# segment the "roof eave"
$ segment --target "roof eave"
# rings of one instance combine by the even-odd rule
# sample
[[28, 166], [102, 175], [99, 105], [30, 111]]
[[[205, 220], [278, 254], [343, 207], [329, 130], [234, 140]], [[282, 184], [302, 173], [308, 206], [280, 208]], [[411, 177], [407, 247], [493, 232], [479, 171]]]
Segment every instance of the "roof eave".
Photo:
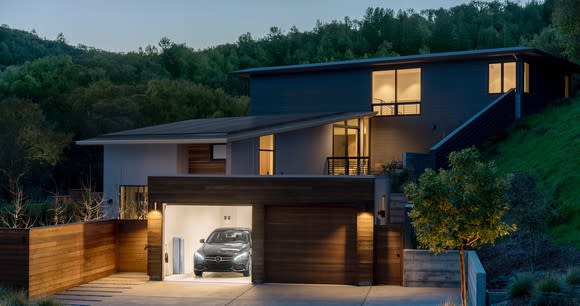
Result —
[[95, 138], [84, 140], [76, 141], [75, 143], [80, 146], [101, 145], [125, 145], [148, 144], [187, 144], [210, 143], [226, 143], [228, 139], [224, 137], [222, 138], [177, 138], [155, 139], [156, 138], [148, 139], [132, 139], [128, 138], [122, 139], [103, 139]]

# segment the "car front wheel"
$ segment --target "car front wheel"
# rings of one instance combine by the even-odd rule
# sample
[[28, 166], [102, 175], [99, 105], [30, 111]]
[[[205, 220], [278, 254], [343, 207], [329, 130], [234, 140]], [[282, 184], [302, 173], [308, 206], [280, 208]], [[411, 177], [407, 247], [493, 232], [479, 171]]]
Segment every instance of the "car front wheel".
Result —
[[203, 271], [194, 271], [195, 276], [200, 277], [202, 277], [203, 273]]
[[247, 266], [247, 270], [243, 271], [243, 276], [246, 277], [250, 276], [251, 270], [251, 259], [250, 259]]

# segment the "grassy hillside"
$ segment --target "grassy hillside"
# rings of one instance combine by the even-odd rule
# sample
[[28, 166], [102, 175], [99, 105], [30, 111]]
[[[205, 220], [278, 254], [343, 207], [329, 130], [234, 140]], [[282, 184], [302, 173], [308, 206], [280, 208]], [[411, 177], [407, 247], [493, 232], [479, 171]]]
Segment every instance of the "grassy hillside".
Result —
[[488, 147], [486, 154], [490, 159], [494, 159], [503, 173], [518, 171], [528, 172], [538, 179], [540, 190], [558, 207], [556, 215], [552, 218], [550, 233], [556, 242], [565, 243], [572, 243], [580, 247], [580, 96], [559, 105], [551, 107], [541, 113], [530, 117], [518, 123], [508, 134], [506, 138]]

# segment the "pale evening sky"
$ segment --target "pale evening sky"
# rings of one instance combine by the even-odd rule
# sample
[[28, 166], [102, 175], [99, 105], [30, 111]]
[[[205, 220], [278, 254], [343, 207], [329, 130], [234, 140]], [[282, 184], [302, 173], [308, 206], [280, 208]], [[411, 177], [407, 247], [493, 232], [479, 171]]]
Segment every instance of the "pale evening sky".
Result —
[[412, 8], [418, 11], [429, 8], [449, 7], [470, 2], [466, 0], [407, 0], [403, 1], [353, 0], [175, 0], [0, 0], [0, 24], [5, 24], [12, 28], [30, 31], [34, 29], [41, 38], [54, 39], [61, 31], [69, 43], [73, 45], [81, 44], [111, 51], [135, 51], [140, 47], [157, 44], [160, 38], [165, 36], [178, 43], [183, 43], [196, 49], [209, 47], [224, 43], [235, 42], [242, 33], [250, 32], [254, 38], [262, 37], [268, 33], [271, 26], [276, 26], [287, 32], [294, 24], [301, 31], [311, 30], [319, 19], [323, 22], [343, 19], [346, 15], [353, 19], [361, 19], [367, 7], [380, 7], [391, 8], [395, 10]]

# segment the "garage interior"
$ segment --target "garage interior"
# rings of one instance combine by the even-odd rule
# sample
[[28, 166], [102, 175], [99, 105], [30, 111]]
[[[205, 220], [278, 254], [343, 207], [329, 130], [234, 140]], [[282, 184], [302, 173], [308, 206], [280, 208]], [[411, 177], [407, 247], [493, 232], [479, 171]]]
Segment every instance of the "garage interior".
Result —
[[196, 205], [192, 204], [184, 205], [168, 204], [164, 205], [163, 240], [163, 270], [164, 280], [179, 281], [208, 282], [251, 282], [251, 277], [243, 277], [242, 273], [230, 272], [205, 272], [202, 277], [196, 277], [193, 270], [194, 260], [194, 254], [202, 245], [199, 239], [206, 239], [214, 229], [225, 227], [237, 227], [252, 228], [252, 207], [240, 205]]

